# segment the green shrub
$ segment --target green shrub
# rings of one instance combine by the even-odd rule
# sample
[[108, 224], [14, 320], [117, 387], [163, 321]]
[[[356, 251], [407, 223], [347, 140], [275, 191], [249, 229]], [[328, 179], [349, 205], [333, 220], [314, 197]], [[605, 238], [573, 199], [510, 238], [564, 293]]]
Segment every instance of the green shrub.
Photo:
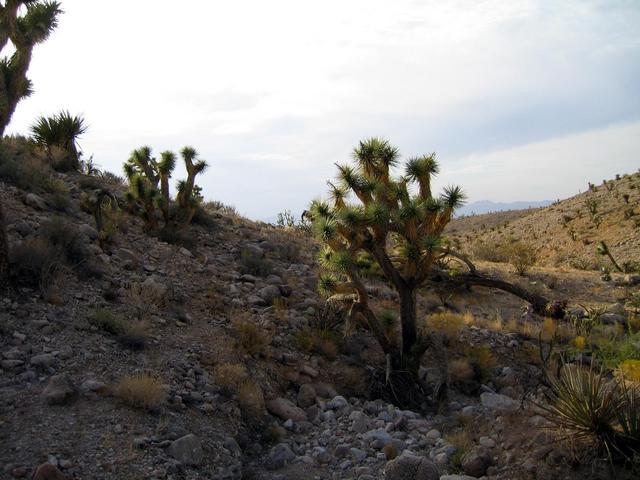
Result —
[[509, 247], [509, 261], [515, 269], [517, 274], [522, 276], [536, 263], [537, 257], [535, 250], [531, 245], [520, 241], [512, 243]]
[[240, 265], [240, 273], [263, 277], [266, 277], [273, 272], [273, 267], [270, 261], [261, 257], [249, 250], [241, 250]]

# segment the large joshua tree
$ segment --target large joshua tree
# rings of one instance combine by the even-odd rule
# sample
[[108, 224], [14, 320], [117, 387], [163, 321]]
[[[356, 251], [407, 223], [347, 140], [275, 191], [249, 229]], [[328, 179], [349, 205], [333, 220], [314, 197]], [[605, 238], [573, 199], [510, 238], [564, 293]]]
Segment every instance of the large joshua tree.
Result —
[[[385, 140], [373, 138], [361, 142], [354, 152], [356, 167], [338, 164], [339, 180], [337, 184], [329, 182], [331, 202], [314, 201], [309, 211], [317, 237], [323, 242], [324, 248], [321, 253], [321, 263], [329, 272], [321, 275], [319, 285], [321, 292], [329, 296], [337, 293], [356, 295], [349, 314], [352, 320], [364, 320], [376, 337], [394, 370], [404, 370], [417, 377], [418, 364], [425, 348], [418, 336], [416, 292], [428, 280], [432, 264], [444, 255], [441, 245], [442, 232], [465, 197], [459, 187], [447, 187], [439, 198], [432, 194], [431, 180], [439, 168], [433, 154], [410, 159], [406, 164], [404, 177], [392, 178], [391, 169], [399, 164], [398, 150]], [[388, 337], [384, 326], [371, 307], [361, 270], [362, 260], [366, 254], [375, 259], [384, 275], [398, 293], [400, 303], [401, 343], [396, 344]], [[351, 194], [360, 203], [349, 203]]]
[[33, 49], [36, 45], [45, 41], [57, 26], [58, 17], [61, 13], [60, 3], [56, 1], [12, 0], [6, 0], [0, 3], [0, 55], [10, 41], [16, 49], [11, 56], [0, 58], [0, 137], [2, 136], [14, 112], [19, 101], [29, 96], [32, 92], [32, 86], [27, 74], [32, 56]]
[[[361, 142], [353, 151], [356, 166], [338, 165], [338, 183], [330, 183], [330, 202], [314, 201], [306, 215], [312, 219], [316, 237], [324, 244], [319, 259], [326, 272], [320, 274], [319, 289], [324, 295], [350, 301], [349, 321], [366, 324], [375, 336], [387, 358], [387, 383], [392, 387], [401, 385], [410, 389], [417, 385], [420, 361], [427, 347], [427, 340], [419, 336], [416, 295], [419, 289], [437, 282], [441, 288], [451, 284], [481, 285], [506, 290], [527, 300], [539, 311], [546, 311], [549, 301], [507, 282], [479, 275], [473, 263], [444, 245], [442, 234], [457, 208], [466, 198], [458, 186], [449, 186], [438, 196], [433, 194], [431, 182], [440, 169], [433, 154], [408, 159], [404, 167], [404, 174], [397, 177], [392, 176], [392, 169], [399, 166], [399, 151], [384, 139], [372, 138]], [[386, 279], [399, 294], [401, 339], [398, 343], [372, 308], [365, 284], [364, 270], [372, 258]], [[470, 272], [452, 276], [438, 266], [437, 262], [448, 256], [456, 257], [468, 266]]]

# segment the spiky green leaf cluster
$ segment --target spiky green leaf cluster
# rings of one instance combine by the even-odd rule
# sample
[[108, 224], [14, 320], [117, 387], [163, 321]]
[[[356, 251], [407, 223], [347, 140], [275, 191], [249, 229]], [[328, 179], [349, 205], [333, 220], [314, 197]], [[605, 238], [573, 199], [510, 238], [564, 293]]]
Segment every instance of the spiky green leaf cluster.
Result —
[[373, 261], [387, 263], [386, 273], [390, 274], [389, 268], [395, 269], [407, 283], [416, 284], [424, 280], [431, 265], [442, 255], [441, 238], [445, 226], [451, 219], [456, 208], [463, 204], [465, 197], [459, 186], [447, 186], [441, 195], [435, 197], [431, 191], [432, 178], [440, 171], [434, 153], [409, 159], [406, 163], [403, 176], [394, 175], [394, 169], [399, 167], [399, 151], [386, 140], [378, 138], [370, 138], [360, 142], [353, 152], [356, 165], [336, 164], [338, 173], [336, 182], [329, 182], [329, 202], [317, 200], [312, 202], [308, 214], [313, 221], [315, 235], [325, 246], [323, 266], [347, 282], [362, 271], [361, 253], [366, 252]]

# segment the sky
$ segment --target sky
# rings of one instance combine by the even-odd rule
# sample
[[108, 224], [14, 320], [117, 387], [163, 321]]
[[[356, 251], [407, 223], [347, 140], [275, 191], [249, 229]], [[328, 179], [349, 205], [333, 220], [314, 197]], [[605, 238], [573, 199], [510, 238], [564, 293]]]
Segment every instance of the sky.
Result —
[[7, 133], [26, 133], [36, 117], [66, 109], [84, 116], [90, 128], [79, 142], [84, 152], [103, 168], [119, 174], [132, 149], [149, 144], [157, 153], [193, 145], [211, 166], [198, 180], [205, 197], [236, 206], [240, 213], [255, 219], [270, 219], [282, 210], [302, 211], [311, 200], [326, 193], [326, 181], [335, 176], [335, 162], [350, 162], [352, 148], [363, 138], [378, 136], [389, 139], [405, 157], [436, 151], [442, 169], [435, 185], [461, 184], [471, 200], [534, 201], [568, 197], [585, 189], [587, 184], [640, 168], [640, 3], [636, 0], [578, 1], [488, 0], [320, 0], [181, 0], [62, 0], [63, 14], [57, 31], [35, 51], [30, 71], [35, 94], [20, 104]]

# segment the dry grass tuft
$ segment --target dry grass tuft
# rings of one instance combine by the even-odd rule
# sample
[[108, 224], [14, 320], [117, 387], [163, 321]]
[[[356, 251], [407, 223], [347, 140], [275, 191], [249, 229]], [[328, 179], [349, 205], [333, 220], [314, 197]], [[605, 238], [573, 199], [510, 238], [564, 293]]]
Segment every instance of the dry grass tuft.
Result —
[[473, 380], [475, 375], [474, 370], [469, 360], [465, 359], [455, 359], [449, 363], [449, 373], [453, 382], [469, 382]]
[[385, 455], [387, 461], [393, 460], [394, 459], [398, 456], [398, 452], [397, 449], [393, 443], [388, 443], [383, 447], [383, 451]]
[[113, 388], [114, 395], [131, 407], [148, 410], [154, 410], [161, 406], [166, 400], [167, 393], [165, 385], [158, 379], [148, 374], [135, 374], [137, 375], [128, 376], [119, 381]]
[[261, 388], [257, 383], [250, 379], [245, 379], [239, 386], [237, 391], [238, 401], [241, 408], [246, 414], [255, 416], [261, 414], [265, 409], [265, 402], [263, 392]]
[[473, 320], [470, 320], [469, 315], [473, 318], [473, 316], [469, 313], [463, 315], [450, 312], [442, 312], [440, 313], [432, 314], [427, 319], [427, 327], [432, 331], [443, 334], [448, 341], [452, 343], [457, 341], [461, 330], [462, 326]]
[[237, 346], [249, 355], [255, 355], [263, 352], [264, 348], [271, 342], [270, 335], [252, 322], [247, 320], [236, 320], [233, 324], [237, 334]]
[[224, 363], [217, 366], [214, 370], [214, 374], [216, 381], [216, 383], [228, 393], [235, 393], [248, 376], [246, 369], [243, 365], [238, 363], [234, 364], [228, 363]]

